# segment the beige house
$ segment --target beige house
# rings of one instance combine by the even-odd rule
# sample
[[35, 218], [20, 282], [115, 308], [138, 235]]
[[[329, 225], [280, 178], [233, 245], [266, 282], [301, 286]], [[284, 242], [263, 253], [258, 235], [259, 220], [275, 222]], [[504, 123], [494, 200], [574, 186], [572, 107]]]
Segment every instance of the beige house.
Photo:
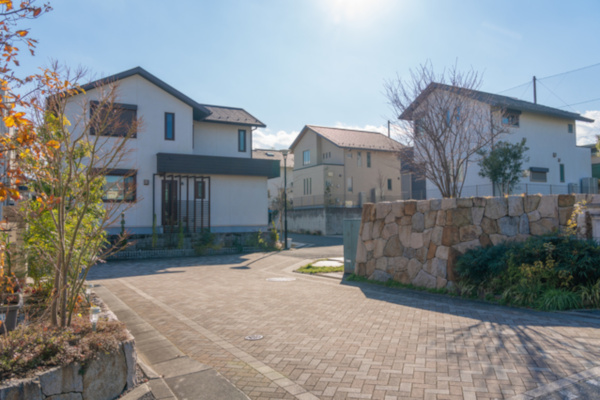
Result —
[[400, 152], [404, 146], [382, 134], [375, 132], [307, 125], [302, 130], [291, 146], [290, 151], [294, 154], [293, 201], [294, 208], [333, 206], [334, 207], [357, 207], [366, 202], [375, 202], [383, 200], [396, 200], [410, 197], [410, 178], [407, 185], [402, 185]]

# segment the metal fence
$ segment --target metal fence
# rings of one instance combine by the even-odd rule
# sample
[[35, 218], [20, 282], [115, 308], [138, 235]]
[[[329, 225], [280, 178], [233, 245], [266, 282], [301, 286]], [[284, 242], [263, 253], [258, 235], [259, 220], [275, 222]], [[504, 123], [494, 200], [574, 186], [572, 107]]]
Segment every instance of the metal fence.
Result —
[[[569, 194], [570, 190], [568, 185], [558, 185], [534, 183], [521, 183], [516, 185], [510, 193], [511, 195], [530, 194], [540, 194], [544, 195], [557, 194]], [[503, 193], [497, 187], [495, 191], [492, 184], [482, 184], [480, 185], [464, 186], [461, 193], [461, 197], [501, 196]], [[428, 194], [428, 198], [440, 198], [439, 191], [435, 190], [430, 190]], [[575, 192], [580, 193], [577, 189]]]

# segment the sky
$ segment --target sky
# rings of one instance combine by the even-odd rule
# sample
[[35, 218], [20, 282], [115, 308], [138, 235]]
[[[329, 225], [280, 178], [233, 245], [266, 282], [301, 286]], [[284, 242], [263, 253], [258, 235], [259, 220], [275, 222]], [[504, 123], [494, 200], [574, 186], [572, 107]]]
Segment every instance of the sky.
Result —
[[538, 103], [580, 113], [596, 120], [594, 124], [577, 124], [578, 143], [591, 142], [600, 131], [600, 2], [596, 0], [544, 1], [432, 0], [183, 0], [175, 2], [147, 0], [50, 0], [53, 11], [24, 25], [39, 42], [35, 57], [22, 55], [20, 68], [28, 74], [54, 60], [72, 67], [82, 66], [89, 70], [91, 80], [140, 66], [200, 103], [241, 107], [265, 123], [268, 127], [254, 131], [254, 148], [278, 149], [288, 147], [305, 124], [365, 129], [387, 132], [387, 120], [396, 120], [385, 96], [384, 83], [389, 80], [410, 78], [410, 70], [430, 61], [437, 72], [456, 64], [460, 70], [472, 69], [483, 74], [482, 90], [532, 101], [532, 77], [541, 78], [537, 86]]

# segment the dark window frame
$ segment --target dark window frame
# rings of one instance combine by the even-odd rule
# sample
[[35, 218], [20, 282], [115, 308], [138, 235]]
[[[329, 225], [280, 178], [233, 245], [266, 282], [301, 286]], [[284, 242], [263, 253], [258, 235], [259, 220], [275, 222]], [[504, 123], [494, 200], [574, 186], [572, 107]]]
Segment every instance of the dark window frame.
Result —
[[[175, 113], [171, 112], [165, 112], [165, 140], [174, 141], [175, 139]], [[169, 138], [168, 133], [168, 116], [172, 116], [172, 137]]]
[[[133, 113], [132, 123], [137, 122], [137, 112], [138, 106], [134, 104], [118, 103], [112, 103], [112, 107], [113, 111], [119, 110], [126, 111], [132, 111]], [[90, 120], [93, 120], [94, 115], [97, 111], [96, 110], [100, 107], [101, 103], [97, 101], [90, 101], [90, 110], [89, 114], [90, 116]], [[116, 134], [104, 134], [100, 136], [113, 137], [125, 137], [127, 133], [128, 129], [127, 131], [122, 133]], [[90, 135], [96, 135], [96, 133], [93, 126], [91, 126], [89, 131]], [[131, 134], [130, 138], [137, 138], [137, 130]]]
[[549, 169], [548, 168], [534, 167], [530, 167], [530, 181], [536, 183], [545, 183], [547, 182]]
[[574, 128], [574, 124], [569, 123], [568, 126], [568, 133], [572, 134], [572, 132], [573, 134], [575, 130]]
[[515, 127], [520, 127], [520, 117], [521, 111], [508, 109], [503, 113], [502, 118], [502, 124], [506, 126]]
[[392, 190], [392, 180], [393, 179], [389, 178], [387, 180], [387, 188], [388, 190]]
[[238, 152], [247, 152], [247, 135], [245, 134], [248, 132], [244, 129], [239, 129], [238, 132]]
[[563, 183], [565, 182], [565, 165], [566, 164], [563, 163], [559, 164], [559, 170], [560, 182]]
[[[128, 186], [124, 185], [123, 188], [122, 199], [108, 199], [103, 196], [101, 200], [105, 203], [112, 203], [119, 202], [132, 203], [136, 202], [137, 198], [137, 170], [116, 169], [112, 170], [107, 170], [104, 177], [111, 176], [120, 177], [124, 180], [126, 179], [130, 179], [133, 181]], [[133, 188], [129, 194], [129, 197], [127, 196], [129, 188]]]
[[367, 152], [366, 155], [367, 153], [367, 168], [371, 168], [371, 152]]

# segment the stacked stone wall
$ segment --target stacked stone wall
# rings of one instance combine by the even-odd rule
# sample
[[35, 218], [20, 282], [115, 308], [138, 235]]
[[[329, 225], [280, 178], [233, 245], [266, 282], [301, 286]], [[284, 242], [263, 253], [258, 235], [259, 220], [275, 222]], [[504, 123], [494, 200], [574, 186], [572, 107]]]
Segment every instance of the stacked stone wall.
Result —
[[542, 235], [565, 229], [576, 203], [600, 203], [600, 195], [537, 195], [483, 198], [485, 197], [386, 202], [374, 204], [370, 203], [364, 204], [357, 252], [355, 274], [375, 280], [386, 281], [390, 279], [420, 287], [433, 288], [451, 287], [456, 279], [454, 268], [457, 258], [468, 250], [476, 247], [493, 245], [510, 241], [522, 241], [533, 235]]

